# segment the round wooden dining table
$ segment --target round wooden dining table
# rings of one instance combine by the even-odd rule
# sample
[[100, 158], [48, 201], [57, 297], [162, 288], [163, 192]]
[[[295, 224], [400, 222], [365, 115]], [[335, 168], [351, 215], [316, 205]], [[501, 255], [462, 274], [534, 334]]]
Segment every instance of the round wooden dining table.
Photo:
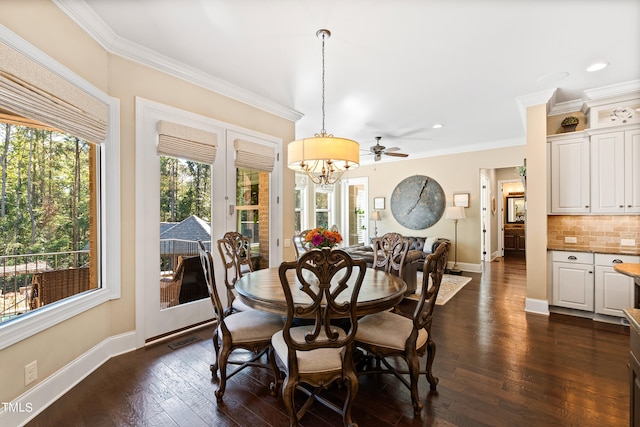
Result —
[[[279, 277], [279, 267], [273, 267], [268, 269], [258, 270], [245, 275], [235, 284], [235, 288], [241, 301], [255, 309], [277, 314], [286, 315], [287, 309], [285, 296]], [[359, 316], [383, 311], [392, 308], [402, 301], [407, 285], [401, 278], [379, 270], [367, 268], [357, 301], [357, 312]], [[300, 284], [295, 274], [295, 270], [291, 269], [287, 272], [289, 283], [292, 293], [294, 304], [308, 304], [311, 300], [309, 296], [300, 289]], [[350, 286], [341, 294], [345, 301], [350, 299], [352, 286]], [[351, 280], [355, 280], [356, 274], [354, 274]]]

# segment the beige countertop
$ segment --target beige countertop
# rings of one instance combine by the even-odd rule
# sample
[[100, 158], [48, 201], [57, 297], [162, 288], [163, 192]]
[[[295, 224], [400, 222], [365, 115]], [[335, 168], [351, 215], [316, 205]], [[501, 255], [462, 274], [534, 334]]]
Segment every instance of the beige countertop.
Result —
[[619, 273], [635, 278], [636, 283], [640, 283], [640, 263], [623, 263], [621, 264], [614, 265], [614, 270]]
[[640, 333], [640, 309], [630, 308], [622, 310], [629, 321], [631, 328], [633, 328], [634, 329], [636, 333]]
[[630, 255], [640, 255], [640, 248], [632, 247], [625, 248], [617, 247], [598, 247], [571, 244], [567, 245], [549, 245], [546, 250], [563, 251], [588, 252], [591, 253], [611, 254]]

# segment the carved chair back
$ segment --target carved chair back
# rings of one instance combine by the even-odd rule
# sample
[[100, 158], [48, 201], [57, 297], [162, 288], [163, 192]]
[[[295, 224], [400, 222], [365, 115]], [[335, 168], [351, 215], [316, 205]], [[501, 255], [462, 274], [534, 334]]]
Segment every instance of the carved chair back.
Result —
[[373, 267], [395, 275], [401, 278], [405, 260], [409, 249], [409, 241], [398, 233], [387, 233], [382, 236], [374, 239], [373, 246], [374, 254]]

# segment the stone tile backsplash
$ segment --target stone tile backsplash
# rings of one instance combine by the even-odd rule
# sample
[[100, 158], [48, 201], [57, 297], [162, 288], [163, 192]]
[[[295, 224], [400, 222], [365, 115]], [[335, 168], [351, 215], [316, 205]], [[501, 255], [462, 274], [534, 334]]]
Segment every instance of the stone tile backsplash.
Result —
[[[581, 248], [587, 248], [593, 251], [604, 250], [610, 251], [620, 249], [623, 253], [629, 250], [640, 252], [640, 215], [609, 216], [590, 216], [568, 215], [562, 216], [548, 215], [548, 247], [572, 249], [572, 247]], [[635, 246], [621, 246], [621, 239], [635, 239]], [[576, 237], [576, 243], [565, 243], [565, 237]]]

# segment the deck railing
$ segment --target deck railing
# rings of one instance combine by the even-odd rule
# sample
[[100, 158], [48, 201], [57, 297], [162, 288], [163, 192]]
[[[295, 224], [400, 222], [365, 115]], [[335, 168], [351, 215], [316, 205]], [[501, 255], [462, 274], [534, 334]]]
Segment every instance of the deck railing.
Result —
[[0, 256], [0, 321], [5, 321], [28, 312], [32, 309], [32, 301], [33, 297], [32, 280], [34, 275], [53, 270], [59, 270], [83, 267], [89, 263], [89, 251], [84, 249], [79, 251], [55, 252], [49, 252], [34, 254], [10, 255]]

